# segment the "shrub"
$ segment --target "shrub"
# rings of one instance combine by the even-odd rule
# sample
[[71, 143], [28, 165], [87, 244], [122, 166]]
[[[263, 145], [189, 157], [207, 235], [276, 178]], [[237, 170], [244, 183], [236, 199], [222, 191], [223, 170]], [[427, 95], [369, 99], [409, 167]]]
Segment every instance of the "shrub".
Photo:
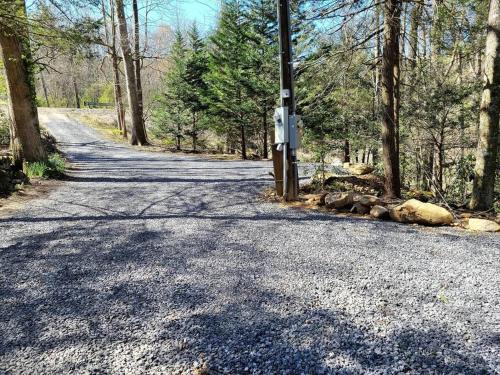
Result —
[[65, 161], [60, 155], [55, 153], [56, 154], [51, 154], [47, 160], [42, 162], [25, 163], [24, 167], [24, 171], [26, 175], [30, 178], [39, 178], [58, 179], [64, 177], [65, 167]]

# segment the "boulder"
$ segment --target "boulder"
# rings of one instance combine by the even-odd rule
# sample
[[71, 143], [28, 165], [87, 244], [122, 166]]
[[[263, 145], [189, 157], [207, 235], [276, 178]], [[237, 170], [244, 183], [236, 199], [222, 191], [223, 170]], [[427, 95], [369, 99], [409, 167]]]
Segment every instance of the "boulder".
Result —
[[391, 218], [395, 221], [403, 223], [414, 223], [426, 225], [448, 225], [452, 223], [454, 219], [452, 214], [444, 208], [430, 203], [424, 203], [415, 199], [411, 199], [393, 208], [389, 212]]
[[369, 174], [374, 171], [374, 168], [371, 166], [364, 164], [355, 164], [348, 166], [348, 168], [347, 168], [350, 173], [354, 175], [364, 175]]
[[372, 207], [370, 211], [370, 215], [374, 218], [381, 219], [385, 219], [389, 218], [389, 210], [385, 207], [378, 205], [376, 205]]
[[349, 192], [347, 193], [330, 193], [325, 196], [325, 206], [328, 208], [333, 208], [337, 209], [341, 208], [345, 208], [353, 205], [356, 194]]
[[356, 202], [361, 204], [365, 206], [372, 207], [376, 205], [380, 205], [381, 203], [381, 199], [375, 196], [371, 195], [361, 195], [363, 196], [358, 196], [360, 197], [356, 199]]
[[493, 221], [484, 219], [470, 218], [468, 221], [468, 229], [473, 231], [482, 232], [496, 232], [500, 231], [500, 225]]
[[326, 204], [325, 200], [327, 195], [329, 194], [327, 193], [323, 193], [320, 198], [319, 205], [321, 206], [325, 206]]
[[324, 194], [308, 194], [303, 197], [306, 202], [306, 203], [311, 204], [321, 205], [321, 199], [323, 195]]
[[417, 190], [413, 189], [406, 194], [407, 199], [414, 199], [419, 200], [423, 202], [427, 202], [433, 198], [434, 198], [434, 194], [430, 191]]
[[358, 202], [359, 203], [354, 203], [354, 204], [351, 210], [352, 213], [355, 213], [363, 215], [368, 214], [370, 211], [370, 207], [362, 204]]

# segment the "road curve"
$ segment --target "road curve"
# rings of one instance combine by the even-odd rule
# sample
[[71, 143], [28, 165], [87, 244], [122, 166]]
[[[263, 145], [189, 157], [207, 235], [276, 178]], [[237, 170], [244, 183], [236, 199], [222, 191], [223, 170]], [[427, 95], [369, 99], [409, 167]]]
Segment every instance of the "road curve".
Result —
[[426, 230], [385, 222], [367, 221], [287, 209], [256, 201], [257, 192], [271, 183], [268, 162], [215, 161], [189, 156], [142, 152], [101, 139], [97, 132], [54, 111], [45, 110], [40, 116], [72, 163], [71, 178], [45, 198], [33, 201], [12, 216], [0, 219], [0, 373], [11, 374], [359, 374], [399, 373], [420, 374], [488, 374], [500, 371], [500, 272], [500, 241], [498, 235], [470, 235], [457, 230]]

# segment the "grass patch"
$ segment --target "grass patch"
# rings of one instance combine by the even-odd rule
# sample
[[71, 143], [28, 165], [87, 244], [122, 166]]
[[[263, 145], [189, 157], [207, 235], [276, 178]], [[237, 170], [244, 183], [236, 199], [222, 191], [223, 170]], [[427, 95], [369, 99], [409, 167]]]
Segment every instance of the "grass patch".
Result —
[[76, 120], [102, 133], [105, 137], [116, 142], [121, 143], [128, 143], [128, 139], [124, 138], [121, 132], [117, 127], [115, 121], [107, 121], [103, 119], [88, 115], [72, 114], [69, 116]]
[[30, 178], [60, 179], [65, 176], [65, 160], [59, 154], [55, 153], [50, 155], [46, 161], [41, 162], [25, 163], [24, 166], [24, 173]]

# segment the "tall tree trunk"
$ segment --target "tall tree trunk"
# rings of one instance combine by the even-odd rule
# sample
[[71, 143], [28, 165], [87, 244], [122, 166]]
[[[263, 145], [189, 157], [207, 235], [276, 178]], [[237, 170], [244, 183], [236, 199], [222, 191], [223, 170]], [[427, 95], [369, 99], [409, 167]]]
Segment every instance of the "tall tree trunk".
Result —
[[118, 23], [120, 42], [123, 60], [125, 68], [125, 75], [128, 97], [129, 106], [132, 120], [132, 126], [131, 145], [146, 145], [148, 144], [142, 123], [142, 118], [139, 109], [137, 90], [135, 75], [134, 64], [129, 41], [127, 26], [124, 8], [123, 0], [116, 0], [115, 5], [116, 16]]
[[141, 122], [145, 136], [147, 137], [145, 125], [144, 115], [143, 94], [142, 88], [141, 69], [141, 64], [142, 62], [140, 48], [140, 35], [139, 18], [137, 0], [132, 1], [133, 10], [133, 14], [134, 30], [133, 34], [134, 44], [134, 65], [136, 86], [137, 90], [138, 108], [139, 114], [141, 118]]
[[81, 104], [80, 99], [78, 87], [74, 74], [72, 72], [72, 81], [74, 93], [75, 98], [75, 102], [76, 108], [80, 109], [81, 108]]
[[437, 168], [436, 185], [435, 187], [439, 192], [443, 192], [444, 188], [444, 177], [445, 155], [445, 145], [444, 124], [440, 133], [439, 141], [436, 145], [437, 154], [438, 158], [437, 159]]
[[395, 107], [394, 74], [395, 70], [395, 66], [399, 64], [398, 49], [399, 51], [398, 37], [400, 22], [399, 17], [401, 4], [400, 0], [386, 0], [384, 6], [384, 42], [381, 86], [383, 115], [382, 120], [382, 133], [383, 159], [385, 175], [385, 188], [387, 197], [399, 197], [401, 192], [399, 158], [397, 151], [396, 138]]
[[245, 126], [242, 124], [240, 124], [241, 140], [241, 145], [242, 159], [245, 160], [247, 159], [246, 137], [245, 130]]
[[114, 87], [115, 106], [117, 114], [117, 124], [124, 138], [127, 138], [127, 132], [125, 118], [125, 111], [123, 103], [121, 82], [120, 78], [119, 63], [116, 45], [116, 25], [114, 13], [114, 5], [113, 0], [109, 0], [110, 8], [111, 12], [110, 17], [110, 21], [111, 41], [108, 35], [107, 21], [104, 0], [101, 1], [103, 17], [105, 21], [105, 31], [106, 41], [109, 46], [108, 52], [110, 55], [112, 64]]
[[409, 53], [408, 57], [412, 74], [415, 69], [417, 64], [418, 52], [418, 43], [419, 29], [422, 10], [422, 4], [419, 2], [414, 4], [411, 15], [409, 37]]
[[484, 61], [484, 72], [485, 80], [480, 111], [479, 139], [477, 149], [472, 198], [470, 203], [471, 209], [488, 209], [493, 205], [495, 178], [497, 167], [497, 160], [499, 129], [500, 97], [500, 0], [490, 0], [487, 37], [486, 42], [486, 51]]
[[[462, 203], [466, 201], [467, 191], [467, 181], [468, 177], [466, 171], [464, 167], [465, 160], [466, 132], [466, 128], [464, 112], [465, 112], [464, 104], [462, 102], [460, 105], [460, 110], [458, 120], [460, 128], [460, 166], [458, 179], [459, 181], [459, 187], [461, 198]], [[457, 82], [459, 87], [462, 87], [463, 81], [463, 62], [462, 53], [461, 50], [458, 54], [458, 78]]]
[[[2, 57], [4, 64], [9, 102], [9, 112], [11, 120], [11, 146], [14, 164], [21, 169], [24, 161], [32, 162], [44, 160], [47, 156], [42, 144], [39, 129], [38, 115], [35, 100], [32, 74], [30, 69], [31, 55], [29, 48], [28, 30], [22, 25], [16, 25], [14, 28], [0, 22], [0, 42]], [[24, 10], [24, 2], [19, 7], [19, 12]]]
[[423, 149], [422, 151], [423, 155], [421, 171], [422, 173], [422, 189], [426, 191], [430, 191], [433, 185], [434, 167], [434, 149], [433, 144], [429, 141], [423, 145]]
[[50, 107], [50, 104], [49, 100], [47, 87], [43, 74], [43, 72], [40, 72], [40, 78], [44, 95], [44, 97], [46, 102], [46, 106], [49, 107]]
[[192, 116], [192, 148], [193, 152], [196, 152], [197, 148], [197, 140], [198, 136], [197, 125], [197, 120], [196, 113], [197, 112], [193, 111]]
[[400, 51], [401, 43], [400, 45], [401, 33], [400, 21], [401, 13], [401, 4], [398, 6], [396, 6], [396, 11], [394, 17], [395, 18], [394, 22], [397, 22], [397, 29], [395, 34], [396, 38], [396, 43], [398, 47], [395, 52], [396, 56], [396, 60], [394, 63], [394, 116], [395, 138], [396, 153], [398, 157], [398, 163], [399, 165], [400, 143], [400, 121], [399, 117], [401, 104], [401, 94], [400, 90], [401, 82], [401, 70], [400, 66], [402, 61]]
[[268, 159], [268, 134], [267, 107], [266, 103], [264, 102], [262, 113], [262, 117], [263, 135], [263, 151], [262, 155], [264, 159]]
[[127, 138], [127, 132], [125, 115], [125, 111], [122, 99], [122, 89], [120, 79], [120, 74], [119, 70], [118, 57], [116, 53], [116, 49], [113, 50], [111, 55], [113, 71], [114, 87], [114, 93], [117, 116], [118, 126], [121, 131], [124, 138]]
[[[381, 71], [380, 66], [382, 54], [381, 39], [381, 35], [379, 32], [376, 37], [376, 54], [375, 77], [375, 100], [376, 112], [377, 120], [380, 115], [380, 94], [381, 86]], [[377, 32], [382, 26], [380, 20], [381, 19], [380, 14], [380, 6], [376, 6], [375, 11], [376, 22]]]
[[379, 155], [378, 156], [378, 151], [379, 151], [377, 146], [373, 147], [371, 151], [372, 151], [372, 164], [375, 165], [378, 163]]
[[[180, 121], [178, 121], [177, 124], [176, 143], [176, 149], [177, 151], [181, 151], [182, 145], [181, 146], [182, 136], [182, 130]], [[179, 113], [177, 113], [177, 118], [180, 118]]]
[[350, 163], [350, 144], [349, 139], [345, 139], [344, 142], [344, 163]]
[[481, 52], [477, 52], [476, 57], [476, 68], [475, 73], [477, 78], [481, 77], [482, 73], [482, 59]]

